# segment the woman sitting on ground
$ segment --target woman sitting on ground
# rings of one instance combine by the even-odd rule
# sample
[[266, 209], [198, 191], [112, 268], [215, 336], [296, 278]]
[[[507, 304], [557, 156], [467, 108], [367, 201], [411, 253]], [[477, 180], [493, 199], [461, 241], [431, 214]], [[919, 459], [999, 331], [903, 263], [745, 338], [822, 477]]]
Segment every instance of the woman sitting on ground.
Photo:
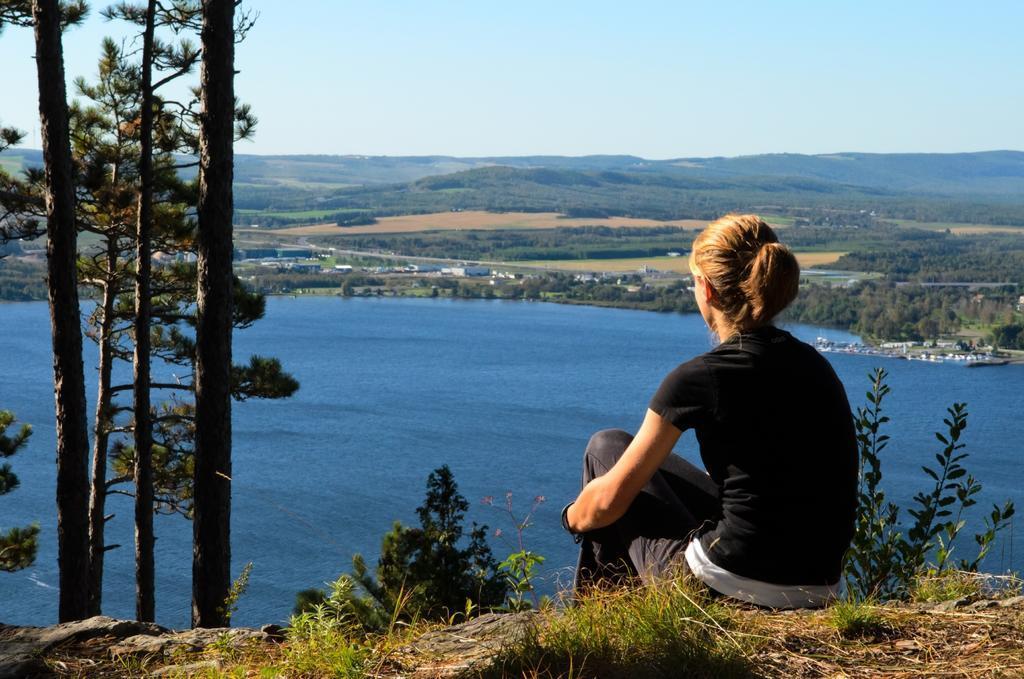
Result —
[[[770, 608], [816, 607], [837, 595], [844, 554], [852, 537], [856, 509], [857, 449], [852, 417], [845, 390], [828, 362], [815, 349], [772, 325], [772, 319], [796, 297], [800, 270], [793, 254], [779, 242], [773, 230], [756, 215], [729, 215], [710, 224], [694, 241], [690, 264], [697, 304], [706, 323], [720, 341], [717, 347], [678, 366], [661, 382], [635, 438], [622, 430], [604, 430], [592, 436], [584, 457], [582, 492], [562, 513], [563, 526], [582, 544], [575, 586], [580, 591], [602, 581], [639, 576], [647, 582], [672, 569], [686, 569], [717, 593]], [[706, 473], [670, 452], [683, 431], [694, 428]]]

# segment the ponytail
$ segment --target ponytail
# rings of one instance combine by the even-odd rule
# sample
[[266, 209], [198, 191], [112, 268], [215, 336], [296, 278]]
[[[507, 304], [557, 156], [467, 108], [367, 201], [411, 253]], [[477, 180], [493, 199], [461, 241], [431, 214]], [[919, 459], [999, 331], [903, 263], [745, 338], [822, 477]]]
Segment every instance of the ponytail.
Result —
[[798, 290], [799, 274], [799, 266], [794, 256], [787, 247], [776, 241], [762, 244], [751, 262], [750, 271], [740, 285], [748, 301], [751, 319], [754, 325], [762, 325], [768, 323], [795, 299]]

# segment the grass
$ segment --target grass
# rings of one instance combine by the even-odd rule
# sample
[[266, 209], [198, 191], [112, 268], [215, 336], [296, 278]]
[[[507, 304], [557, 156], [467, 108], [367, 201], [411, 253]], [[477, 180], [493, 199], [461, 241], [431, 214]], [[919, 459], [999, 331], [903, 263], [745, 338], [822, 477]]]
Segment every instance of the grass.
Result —
[[1020, 595], [1022, 587], [1021, 579], [1013, 575], [1001, 575], [953, 570], [937, 573], [930, 570], [920, 575], [915, 582], [910, 594], [911, 601], [919, 603], [930, 603], [959, 600], [969, 598], [1005, 598]]
[[880, 608], [871, 602], [839, 601], [828, 609], [828, 622], [839, 634], [844, 639], [878, 638], [894, 634], [897, 630]]
[[735, 617], [728, 606], [713, 601], [704, 589], [687, 578], [627, 589], [596, 591], [574, 605], [562, 609], [550, 608], [542, 612], [540, 623], [518, 643], [506, 649], [483, 676], [582, 677], [633, 678], [678, 676], [695, 677], [731, 677], [750, 676], [750, 656], [755, 644], [750, 636], [735, 632]]
[[[714, 598], [692, 579], [676, 579], [628, 589], [600, 589], [577, 601], [546, 606], [526, 620], [517, 638], [489, 656], [491, 662], [465, 669], [466, 649], [475, 645], [456, 630], [449, 634], [459, 648], [432, 656], [410, 651], [409, 645], [425, 634], [445, 633], [446, 622], [395, 623], [381, 634], [366, 634], [338, 617], [296, 619], [282, 644], [255, 643], [236, 649], [217, 644], [205, 651], [165, 660], [141, 658], [111, 659], [105, 648], [90, 641], [59, 648], [47, 661], [58, 676], [145, 677], [164, 664], [215, 663], [217, 667], [193, 668], [187, 676], [217, 678], [448, 676], [462, 666], [462, 675], [490, 679], [501, 677], [599, 677], [607, 679], [661, 677], [847, 677], [857, 679], [882, 676], [903, 679], [925, 676], [991, 677], [1024, 676], [1024, 605], [944, 609], [929, 603], [886, 605], [840, 601], [823, 610], [775, 612]], [[957, 597], [973, 585], [957, 577], [943, 583], [926, 583], [917, 596], [924, 598]], [[1020, 580], [973, 575], [988, 597], [996, 589], [1004, 596], [1019, 591]]]

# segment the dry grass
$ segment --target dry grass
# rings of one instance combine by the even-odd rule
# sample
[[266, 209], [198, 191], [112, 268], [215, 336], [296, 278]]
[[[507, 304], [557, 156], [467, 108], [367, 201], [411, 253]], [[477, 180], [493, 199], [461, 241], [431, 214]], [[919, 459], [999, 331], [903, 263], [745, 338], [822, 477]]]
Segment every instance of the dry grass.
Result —
[[[672, 226], [688, 229], [701, 229], [707, 224], [699, 220], [686, 220], [664, 221], [623, 217], [603, 218], [564, 218], [556, 212], [532, 213], [519, 212], [497, 213], [482, 211], [461, 211], [377, 218], [377, 224], [348, 227], [339, 227], [333, 224], [322, 224], [287, 228], [272, 231], [276, 234], [297, 236], [394, 233], [406, 233], [439, 230], [549, 229], [558, 227], [603, 226], [629, 228]], [[238, 231], [251, 231], [251, 229], [238, 229]]]
[[1019, 608], [994, 608], [975, 611], [948, 611], [884, 606], [868, 607], [867, 615], [874, 620], [870, 633], [845, 635], [830, 621], [831, 611], [772, 615], [751, 611], [745, 614], [747, 630], [763, 639], [756, 656], [758, 675], [772, 677], [886, 677], [897, 679], [916, 677], [1018, 677], [1024, 675], [1024, 612]]
[[[645, 266], [661, 271], [689, 274], [688, 258], [684, 256], [678, 257], [661, 256], [656, 257], [608, 259], [568, 260], [536, 260], [516, 262], [509, 262], [510, 265], [552, 270], [602, 272], [636, 272]], [[802, 268], [818, 265], [825, 265], [833, 263], [846, 253], [842, 252], [799, 252], [795, 255]]]

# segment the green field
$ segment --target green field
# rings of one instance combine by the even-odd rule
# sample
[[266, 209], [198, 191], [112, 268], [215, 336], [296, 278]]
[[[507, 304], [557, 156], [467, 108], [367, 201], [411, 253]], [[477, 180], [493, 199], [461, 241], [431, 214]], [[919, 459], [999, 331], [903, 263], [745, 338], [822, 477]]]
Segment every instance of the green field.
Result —
[[1001, 233], [1019, 233], [1024, 234], [1024, 226], [1013, 226], [954, 222], [924, 222], [902, 219], [888, 220], [894, 222], [902, 227], [923, 229], [933, 231], [949, 231], [956, 234]]

